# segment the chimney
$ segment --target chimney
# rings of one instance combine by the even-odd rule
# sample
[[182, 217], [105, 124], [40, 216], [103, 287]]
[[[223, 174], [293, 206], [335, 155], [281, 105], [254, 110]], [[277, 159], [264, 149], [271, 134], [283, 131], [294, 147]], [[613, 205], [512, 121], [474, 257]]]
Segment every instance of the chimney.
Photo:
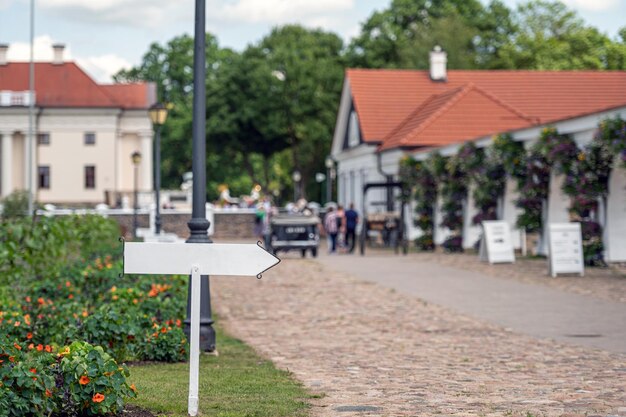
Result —
[[441, 82], [445, 82], [447, 79], [447, 53], [443, 51], [441, 47], [437, 45], [430, 53], [430, 76], [431, 80]]
[[0, 66], [3, 66], [8, 64], [7, 54], [9, 46], [8, 44], [0, 44]]
[[52, 64], [56, 65], [60, 65], [64, 63], [64, 53], [65, 45], [63, 44], [54, 44], [52, 46], [54, 53]]

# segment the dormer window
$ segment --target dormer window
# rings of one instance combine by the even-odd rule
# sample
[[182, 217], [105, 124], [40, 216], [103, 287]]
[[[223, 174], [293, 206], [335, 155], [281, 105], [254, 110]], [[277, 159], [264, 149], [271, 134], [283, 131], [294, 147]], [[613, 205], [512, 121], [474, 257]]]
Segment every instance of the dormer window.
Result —
[[358, 117], [355, 111], [351, 111], [348, 128], [348, 147], [354, 147], [359, 145], [361, 141], [360, 138], [360, 131], [359, 126]]

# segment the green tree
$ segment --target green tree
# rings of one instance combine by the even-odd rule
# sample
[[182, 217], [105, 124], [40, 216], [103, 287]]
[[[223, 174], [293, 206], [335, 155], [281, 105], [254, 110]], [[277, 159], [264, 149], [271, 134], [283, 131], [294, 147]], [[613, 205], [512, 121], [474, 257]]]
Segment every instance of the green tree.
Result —
[[[176, 188], [181, 184], [183, 172], [191, 171], [192, 148], [193, 38], [187, 35], [183, 35], [174, 38], [164, 45], [153, 43], [143, 57], [142, 62], [138, 67], [122, 71], [113, 78], [117, 82], [151, 81], [156, 84], [159, 99], [171, 104], [172, 108], [162, 132], [162, 171], [164, 187]], [[215, 140], [222, 140], [224, 127], [219, 121], [220, 103], [212, 98], [219, 72], [233, 61], [237, 54], [229, 49], [219, 47], [217, 40], [212, 34], [206, 34], [206, 45], [207, 93], [209, 98], [207, 104], [207, 188], [210, 200], [217, 197], [217, 184], [229, 181], [233, 175], [239, 180], [241, 173], [233, 163], [239, 158]], [[251, 180], [236, 181], [236, 192], [249, 191], [251, 187]]]
[[623, 43], [613, 41], [593, 27], [586, 25], [576, 12], [566, 7], [563, 3], [540, 0], [534, 0], [519, 6], [514, 18], [518, 30], [506, 45], [502, 46], [498, 58], [494, 63], [494, 67], [514, 69], [563, 70], [588, 69], [624, 69], [624, 50]]
[[360, 35], [350, 43], [347, 53], [347, 58], [351, 66], [375, 68], [428, 68], [428, 53], [437, 43], [449, 52], [449, 68], [474, 67], [476, 60], [476, 52], [479, 44], [484, 50], [494, 36], [484, 31], [500, 24], [505, 28], [510, 27], [505, 20], [495, 23], [497, 18], [491, 16], [492, 10], [499, 13], [501, 17], [506, 14], [501, 12], [507, 8], [497, 1], [493, 2], [494, 6], [486, 8], [477, 0], [393, 0], [389, 8], [375, 13], [363, 24]]
[[[247, 108], [242, 110], [248, 113], [237, 116], [244, 133], [239, 140], [251, 142], [250, 146], [265, 157], [287, 146], [291, 157], [291, 167], [282, 167], [280, 177], [285, 180], [285, 173], [297, 168], [301, 172], [305, 195], [317, 196], [319, 191], [315, 192], [314, 173], [324, 169], [324, 158], [329, 153], [343, 78], [342, 41], [337, 35], [319, 30], [311, 30], [295, 25], [288, 25], [274, 30], [257, 44], [249, 47], [243, 52], [240, 70], [240, 81], [246, 85]], [[263, 153], [262, 148], [271, 146], [271, 152]]]

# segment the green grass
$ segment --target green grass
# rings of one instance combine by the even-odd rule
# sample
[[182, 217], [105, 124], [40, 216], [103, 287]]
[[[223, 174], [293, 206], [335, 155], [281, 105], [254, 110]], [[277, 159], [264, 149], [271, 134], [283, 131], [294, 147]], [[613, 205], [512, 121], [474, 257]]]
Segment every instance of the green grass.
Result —
[[[230, 337], [218, 328], [217, 346], [220, 356], [201, 355], [199, 393], [199, 416], [223, 417], [249, 417], [307, 416], [310, 406], [308, 400], [317, 397], [308, 393], [299, 382], [295, 381], [288, 372], [276, 369], [272, 363], [259, 357], [252, 349], [240, 341]], [[189, 369], [187, 363], [166, 364], [135, 365], [130, 367], [131, 374], [130, 382], [134, 383], [139, 391], [138, 398], [130, 403], [146, 409], [160, 416], [187, 416], [187, 404]]]

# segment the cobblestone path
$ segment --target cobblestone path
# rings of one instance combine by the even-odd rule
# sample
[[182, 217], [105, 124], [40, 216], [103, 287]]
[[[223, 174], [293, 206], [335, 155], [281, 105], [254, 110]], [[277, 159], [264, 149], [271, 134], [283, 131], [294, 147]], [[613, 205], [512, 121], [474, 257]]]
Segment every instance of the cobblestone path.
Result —
[[286, 259], [260, 280], [252, 278], [212, 278], [213, 303], [221, 321], [231, 334], [242, 339], [281, 368], [289, 370], [312, 391], [324, 395], [313, 403], [312, 416], [505, 416], [591, 416], [626, 415], [626, 356], [533, 338], [457, 314], [450, 310], [327, 269], [313, 260]]

